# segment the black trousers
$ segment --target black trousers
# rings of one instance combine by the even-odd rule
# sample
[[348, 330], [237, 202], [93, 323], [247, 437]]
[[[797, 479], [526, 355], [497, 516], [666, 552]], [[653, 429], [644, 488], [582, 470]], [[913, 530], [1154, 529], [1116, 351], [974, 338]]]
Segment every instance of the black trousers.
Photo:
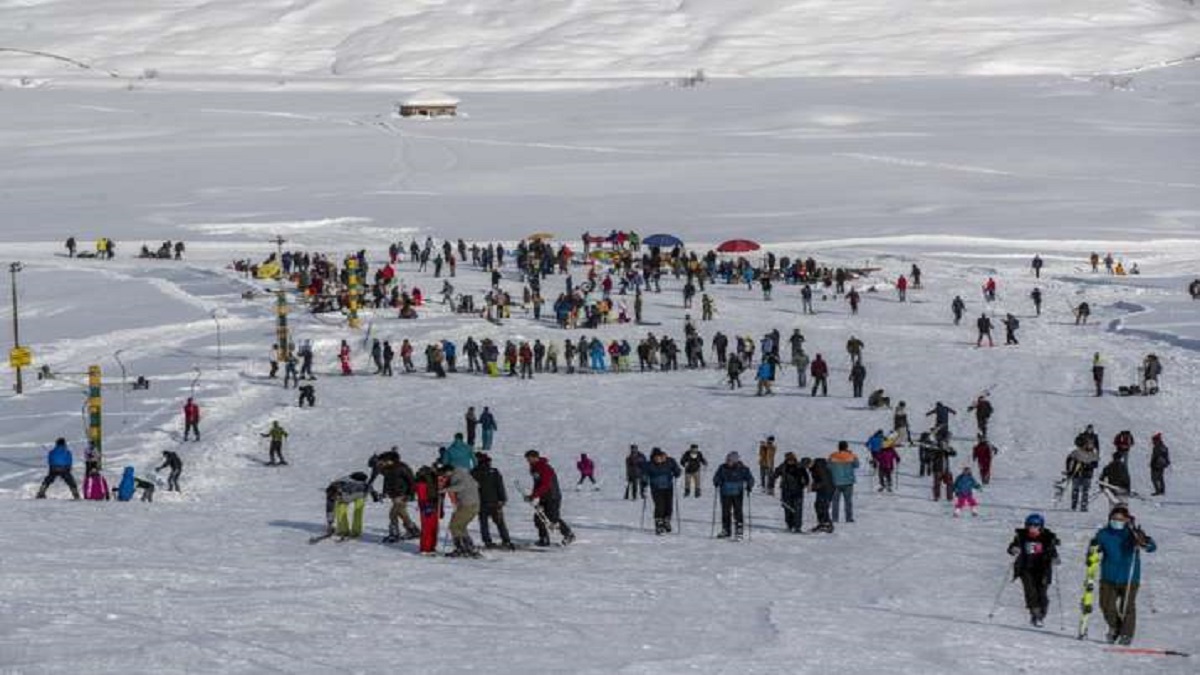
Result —
[[200, 437], [200, 433], [198, 427], [198, 422], [185, 422], [184, 440], [188, 440], [189, 434], [194, 434], [195, 439], [198, 441]]
[[481, 538], [485, 545], [490, 545], [492, 542], [489, 525], [489, 521], [495, 524], [502, 543], [506, 544], [510, 543], [510, 538], [504, 517], [502, 508], [497, 504], [489, 504], [481, 507], [479, 518], [479, 523]]
[[167, 480], [168, 491], [180, 491], [179, 483], [178, 481], [182, 471], [181, 469], [172, 469], [169, 474]]
[[794, 494], [788, 493], [782, 496], [781, 501], [784, 511], [784, 517], [786, 526], [790, 529], [800, 529], [802, 526], [803, 492], [798, 492]]
[[571, 530], [567, 523], [561, 519], [561, 500], [542, 500], [539, 507], [541, 514], [535, 513], [534, 521], [541, 541], [549, 541], [549, 526], [555, 526], [564, 537], [571, 535]]
[[654, 506], [654, 520], [670, 520], [673, 516], [674, 494], [673, 488], [668, 488], [659, 489], [650, 489], [651, 496]]
[[1029, 571], [1022, 571], [1019, 578], [1022, 584], [1026, 606], [1030, 611], [1044, 617], [1049, 605], [1048, 590], [1050, 583], [1050, 574], [1039, 574]]
[[830, 507], [835, 493], [831, 490], [817, 493], [814, 503], [814, 509], [818, 524], [827, 524], [832, 523], [830, 515]]
[[740, 532], [743, 526], [743, 516], [744, 494], [731, 495], [733, 496], [722, 495], [720, 498], [721, 505], [722, 531], [728, 533], [732, 531], [731, 527], [734, 522]]

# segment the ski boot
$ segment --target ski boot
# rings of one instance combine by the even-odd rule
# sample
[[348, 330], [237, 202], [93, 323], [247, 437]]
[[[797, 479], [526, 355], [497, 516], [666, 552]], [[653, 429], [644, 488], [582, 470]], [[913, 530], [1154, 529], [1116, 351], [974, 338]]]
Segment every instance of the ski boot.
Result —
[[721, 530], [716, 536], [716, 538], [721, 539], [729, 538], [730, 537], [730, 533], [725, 530]]
[[573, 533], [569, 531], [563, 535], [562, 546], [567, 546], [574, 542], [576, 537]]
[[655, 519], [655, 535], [662, 535], [666, 532], [666, 527], [662, 520], [663, 519]]
[[743, 528], [740, 523], [735, 527], [734, 538], [735, 541], [741, 541], [743, 538]]

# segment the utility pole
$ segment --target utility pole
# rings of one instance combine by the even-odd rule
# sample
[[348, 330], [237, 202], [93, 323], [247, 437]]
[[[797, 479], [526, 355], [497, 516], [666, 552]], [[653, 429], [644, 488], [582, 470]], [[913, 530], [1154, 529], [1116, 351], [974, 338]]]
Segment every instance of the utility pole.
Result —
[[222, 370], [222, 343], [221, 326], [219, 318], [222, 311], [219, 307], [212, 310], [210, 314], [216, 325], [217, 333], [216, 332], [217, 342], [217, 354], [218, 370]]
[[22, 271], [22, 264], [18, 262], [12, 262], [9, 267], [12, 290], [13, 336], [14, 348], [10, 360], [15, 370], [15, 392], [19, 395], [23, 393], [23, 386], [22, 367], [25, 363], [26, 358], [21, 349], [19, 330], [19, 320], [18, 297], [16, 277], [18, 272]]

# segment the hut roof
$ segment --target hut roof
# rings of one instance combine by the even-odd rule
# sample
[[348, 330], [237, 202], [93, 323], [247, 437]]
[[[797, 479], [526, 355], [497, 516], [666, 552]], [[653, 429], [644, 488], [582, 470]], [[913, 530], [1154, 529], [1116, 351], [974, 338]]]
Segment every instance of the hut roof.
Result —
[[402, 101], [402, 105], [411, 106], [442, 106], [455, 105], [459, 103], [458, 99], [445, 93], [432, 90], [421, 90], [409, 96]]

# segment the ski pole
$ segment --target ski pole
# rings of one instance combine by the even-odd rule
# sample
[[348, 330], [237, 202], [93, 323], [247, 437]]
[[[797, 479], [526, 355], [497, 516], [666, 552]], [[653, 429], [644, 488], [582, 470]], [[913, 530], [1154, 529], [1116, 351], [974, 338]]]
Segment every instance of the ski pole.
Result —
[[747, 491], [746, 502], [747, 508], [746, 537], [747, 541], [751, 541], [753, 528], [752, 491]]
[[712, 518], [710, 530], [710, 538], [714, 537], [716, 533], [717, 505], [718, 496], [717, 493], [718, 491], [715, 487], [713, 493], [712, 514]]
[[676, 534], [681, 534], [681, 521], [680, 498], [677, 489], [673, 488], [674, 506], [676, 525]]
[[1011, 581], [1008, 569], [1005, 569], [1001, 585], [996, 595], [991, 609], [988, 614], [988, 620], [992, 619], [1000, 607], [1001, 598], [1005, 590]]
[[645, 525], [644, 523], [647, 505], [645, 496], [643, 493], [641, 501], [642, 502], [641, 515], [639, 523], [639, 528], [641, 531], [645, 531]]
[[1055, 583], [1056, 596], [1060, 618], [1060, 631], [1065, 632], [1065, 611], [1062, 599], [1061, 590], [1061, 584]]
[[1132, 557], [1126, 579], [1125, 591], [1122, 593], [1118, 616], [1123, 624], [1128, 611], [1128, 606], [1130, 603], [1130, 596], [1132, 591], [1134, 570], [1137, 568], [1140, 549], [1135, 542], [1134, 553]]

